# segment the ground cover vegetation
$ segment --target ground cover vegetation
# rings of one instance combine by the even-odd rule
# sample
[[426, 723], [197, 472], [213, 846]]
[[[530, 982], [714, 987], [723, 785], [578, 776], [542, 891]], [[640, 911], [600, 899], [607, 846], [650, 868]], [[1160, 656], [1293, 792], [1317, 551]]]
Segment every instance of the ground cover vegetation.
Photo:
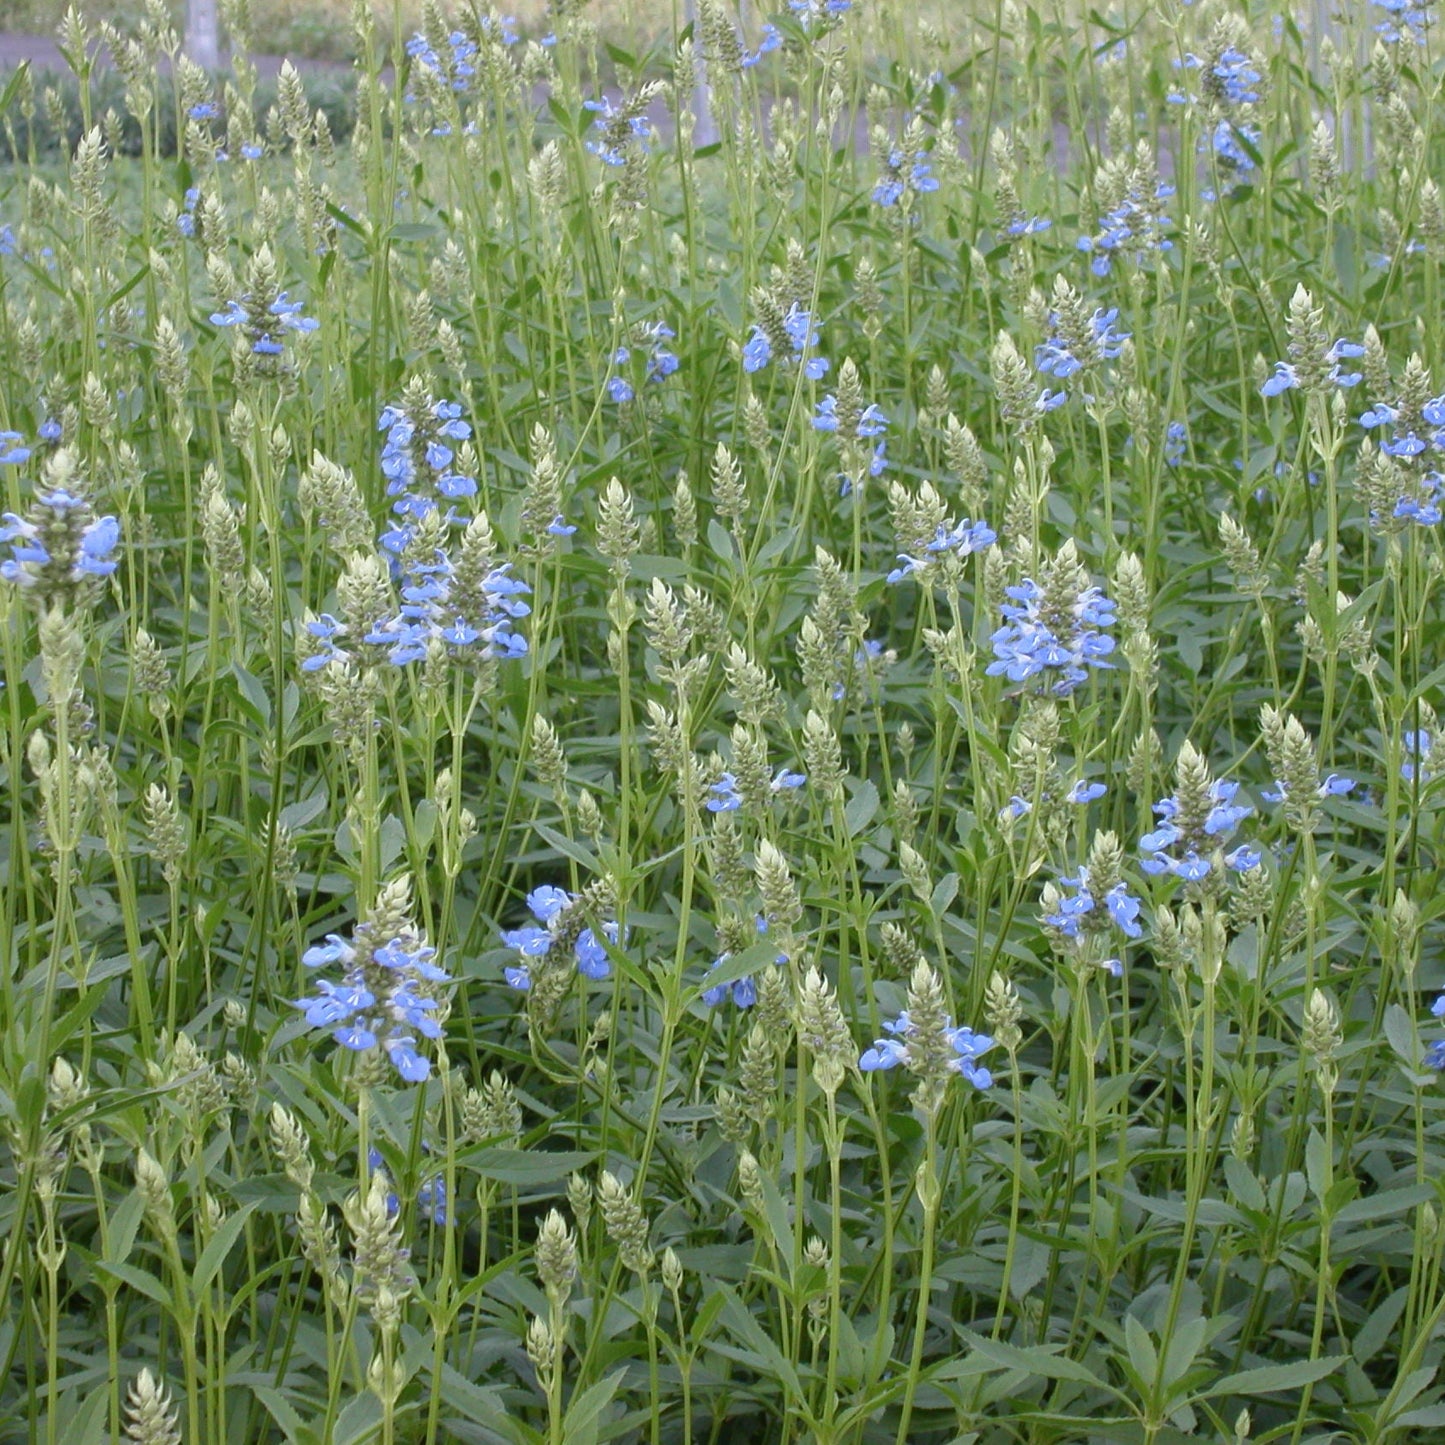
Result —
[[1363, 3], [1308, 25], [1260, 5], [1116, 6], [1081, 19], [1043, 2], [960, 7], [940, 31], [900, 4], [794, 0], [769, 15], [699, 0], [697, 25], [633, 53], [564, 3], [531, 28], [489, 11], [353, 22], [357, 63], [345, 142], [290, 67], [259, 97], [246, 4], [229, 5], [236, 67], [218, 79], [187, 63], [163, 7], [123, 31], [65, 19], [79, 137], [48, 161], [34, 126], [65, 103], [21, 69], [0, 98], [13, 155], [0, 202], [0, 596], [0, 769], [0, 1439], [56, 1442], [1117, 1442], [1434, 1440], [1445, 1423], [1441, 814], [1442, 256], [1439, 35], [1426, 8]]

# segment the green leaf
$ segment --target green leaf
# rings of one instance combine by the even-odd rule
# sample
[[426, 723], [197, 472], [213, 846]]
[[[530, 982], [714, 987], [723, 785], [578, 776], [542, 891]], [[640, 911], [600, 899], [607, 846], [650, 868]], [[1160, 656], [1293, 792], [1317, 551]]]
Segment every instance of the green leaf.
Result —
[[879, 804], [879, 793], [875, 784], [870, 780], [864, 780], [857, 788], [845, 808], [845, 822], [849, 837], [856, 837], [868, 824], [876, 814]]
[[1345, 1363], [1345, 1356], [1335, 1356], [1313, 1361], [1305, 1360], [1282, 1364], [1265, 1366], [1236, 1373], [1219, 1380], [1191, 1398], [1197, 1401], [1231, 1395], [1253, 1395], [1295, 1390], [1314, 1383], [1333, 1373]]
[[960, 878], [958, 872], [948, 872], [935, 886], [929, 902], [930, 911], [936, 917], [941, 917], [956, 898], [960, 883]]
[[1158, 1374], [1158, 1356], [1152, 1337], [1141, 1321], [1133, 1314], [1125, 1317], [1125, 1336], [1130, 1362], [1137, 1380], [1144, 1386], [1151, 1386]]
[[707, 989], [732, 983], [774, 963], [778, 955], [777, 944], [764, 941], [723, 958], [716, 968], [710, 968], [692, 990], [692, 996], [695, 1000]]
[[260, 679], [236, 662], [232, 669], [247, 711], [262, 728], [269, 731], [272, 719], [270, 698]]
[[791, 1401], [800, 1401], [803, 1396], [800, 1382], [792, 1364], [731, 1289], [722, 1286], [720, 1291], [724, 1297], [721, 1319], [731, 1333], [754, 1357], [757, 1368], [765, 1369], [783, 1384]]
[[494, 1146], [481, 1146], [458, 1154], [457, 1164], [495, 1182], [517, 1186], [529, 1186], [559, 1182], [590, 1165], [597, 1157], [595, 1152], [567, 1151], [520, 1150]]
[[1021, 1371], [1042, 1378], [1066, 1380], [1108, 1390], [1111, 1395], [1117, 1393], [1084, 1365], [1042, 1346], [1020, 1347], [986, 1338], [966, 1329], [958, 1331], [962, 1340], [974, 1354], [996, 1368]]
[[544, 823], [537, 821], [532, 826], [534, 831], [547, 843], [564, 856], [576, 862], [590, 873], [597, 874], [603, 870], [596, 856], [586, 846], [574, 839], [570, 838]]
[[262, 1404], [285, 1436], [290, 1445], [319, 1445], [319, 1437], [314, 1429], [305, 1423], [283, 1394], [272, 1386], [252, 1383], [251, 1391]]
[[93, 1266], [98, 1273], [108, 1275], [158, 1303], [167, 1311], [174, 1309], [171, 1293], [157, 1277], [142, 1269], [116, 1261], [108, 1261], [97, 1259]]
[[199, 1297], [220, 1269], [226, 1256], [239, 1238], [247, 1220], [257, 1207], [256, 1203], [249, 1203], [236, 1210], [226, 1217], [198, 1258], [192, 1277], [193, 1292]]
[[1400, 1004], [1392, 1003], [1386, 1009], [1383, 1024], [1385, 1036], [1400, 1061], [1409, 1069], [1417, 1069], [1419, 1065], [1417, 1036], [1413, 1020], [1407, 1011]]
[[594, 1445], [598, 1438], [600, 1417], [615, 1395], [626, 1372], [618, 1370], [608, 1377], [595, 1383], [572, 1399], [566, 1410], [562, 1427], [562, 1437], [571, 1445]]

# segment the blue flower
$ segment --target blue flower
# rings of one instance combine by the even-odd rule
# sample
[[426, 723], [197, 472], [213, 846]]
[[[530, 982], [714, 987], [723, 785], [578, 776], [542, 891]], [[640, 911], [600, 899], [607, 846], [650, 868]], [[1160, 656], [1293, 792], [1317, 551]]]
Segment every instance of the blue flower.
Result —
[[303, 964], [312, 969], [339, 963], [345, 968], [342, 983], [319, 978], [314, 995], [294, 1002], [311, 1026], [330, 1028], [338, 1045], [358, 1053], [382, 1047], [404, 1082], [420, 1082], [430, 1075], [431, 1061], [417, 1051], [413, 1031], [429, 1038], [441, 1037], [441, 1026], [434, 1016], [439, 1006], [436, 999], [418, 991], [426, 984], [449, 982], [449, 976], [433, 962], [436, 953], [413, 930], [399, 933], [382, 945], [376, 945], [369, 933], [369, 923], [357, 927], [350, 942], [333, 933], [303, 954]]
[[[993, 1038], [976, 1033], [966, 1026], [953, 1026], [950, 1019], [946, 1025], [946, 1036], [955, 1056], [949, 1063], [949, 1068], [963, 1077], [977, 1089], [985, 1090], [992, 1086], [992, 1077], [988, 1069], [978, 1064], [977, 1060], [994, 1046]], [[885, 1071], [901, 1065], [912, 1068], [908, 1044], [916, 1029], [905, 1010], [894, 1022], [885, 1021], [883, 1027], [895, 1037], [878, 1040], [860, 1056], [859, 1067], [862, 1072]]]
[[302, 303], [288, 300], [288, 292], [282, 291], [269, 301], [247, 293], [228, 302], [225, 311], [210, 314], [211, 323], [224, 328], [239, 327], [251, 342], [251, 350], [254, 355], [273, 356], [283, 354], [285, 334], [292, 331], [306, 333], [317, 331], [319, 320], [301, 315]]
[[[11, 545], [11, 557], [0, 565], [0, 577], [27, 590], [38, 601], [47, 605], [58, 597], [73, 595], [78, 585], [113, 574], [119, 563], [114, 555], [120, 536], [118, 520], [112, 516], [96, 517], [84, 495], [61, 488], [39, 491], [26, 518], [9, 512], [0, 517], [0, 542]], [[16, 454], [28, 449], [9, 447], [11, 464], [20, 459]], [[5, 439], [14, 442], [19, 434], [7, 432]]]
[[[701, 995], [702, 1001], [709, 1007], [717, 1007], [730, 994], [735, 1007], [746, 1010], [755, 1004], [757, 996], [755, 984], [751, 974], [734, 980], [731, 984], [718, 984], [704, 990]], [[716, 971], [731, 955], [725, 951], [710, 966], [709, 972]]]
[[1429, 730], [1422, 728], [1418, 730], [1407, 730], [1402, 734], [1403, 750], [1407, 755], [1400, 768], [1402, 778], [1408, 782], [1415, 782], [1418, 771], [1419, 780], [1422, 786], [1430, 780], [1431, 773], [1421, 765], [1421, 759], [1428, 759], [1432, 750], [1433, 738]]
[[[1106, 311], [1101, 308], [1095, 311], [1091, 319], [1089, 336], [1082, 339], [1084, 354], [1079, 356], [1072, 348], [1080, 342], [1063, 340], [1058, 331], [1060, 317], [1056, 311], [1049, 315], [1050, 335], [1035, 348], [1035, 366], [1038, 371], [1061, 380], [1067, 379], [1085, 367], [1098, 361], [1117, 358], [1130, 334], [1118, 332], [1115, 327], [1119, 308], [1112, 308]], [[1041, 398], [1041, 409], [1053, 409], [1044, 406]]]
[[418, 1191], [417, 1200], [418, 1205], [430, 1218], [432, 1223], [439, 1227], [446, 1227], [453, 1221], [449, 1209], [445, 1179], [441, 1176], [436, 1176], [422, 1183]]
[[1102, 218], [1098, 233], [1080, 236], [1076, 243], [1077, 249], [1093, 256], [1089, 267], [1094, 275], [1104, 277], [1110, 275], [1115, 255], [1127, 249], [1142, 257], [1147, 250], [1171, 250], [1173, 242], [1159, 234], [1162, 216], [1158, 203], [1173, 196], [1175, 187], [1161, 182], [1156, 185], [1152, 199], [1147, 199], [1137, 187], [1132, 187], [1123, 200]]
[[[1153, 806], [1160, 825], [1139, 839], [1141, 852], [1150, 855], [1140, 860], [1141, 869], [1152, 876], [1170, 873], [1187, 881], [1199, 881], [1213, 871], [1209, 853], [1228, 839], [1239, 823], [1253, 812], [1252, 806], [1234, 803], [1239, 783], [1221, 778], [1210, 783], [1207, 809], [1201, 818], [1185, 818], [1177, 794], [1161, 800]], [[1259, 865], [1259, 852], [1242, 846], [1224, 857], [1225, 866], [1235, 871], [1247, 871]]]
[[974, 522], [966, 518], [954, 524], [951, 520], [938, 524], [934, 537], [923, 545], [925, 555], [921, 559], [905, 553], [896, 554], [901, 565], [889, 573], [886, 580], [891, 584], [899, 582], [919, 571], [924, 571], [936, 560], [949, 555], [961, 558], [985, 549], [996, 541], [996, 533], [982, 521]]
[[1041, 233], [1051, 227], [1052, 221], [1046, 218], [1030, 217], [1020, 214], [1012, 219], [1006, 228], [1006, 234], [1012, 237], [1022, 237]]
[[[815, 355], [807, 355], [819, 344], [819, 335], [810, 313], [794, 303], [781, 321], [784, 335], [792, 348], [795, 360], [803, 360], [803, 372], [810, 380], [819, 380], [829, 369], [828, 359]], [[743, 363], [745, 371], [756, 372], [769, 364], [773, 354], [773, 342], [761, 326], [755, 326], [752, 336], [743, 348]]]
[[1014, 682], [1052, 678], [1051, 689], [1057, 696], [1067, 696], [1086, 679], [1090, 668], [1112, 668], [1109, 658], [1115, 647], [1114, 639], [1104, 630], [1115, 623], [1114, 605], [1096, 585], [1076, 590], [1070, 603], [1045, 607], [1045, 592], [1034, 579], [1004, 589], [1011, 600], [1000, 608], [1006, 623], [994, 632], [991, 639], [995, 658], [986, 668], [987, 675], [1004, 675]]
[[736, 776], [730, 772], [725, 772], [718, 781], [710, 785], [709, 792], [715, 795], [708, 799], [706, 804], [707, 810], [717, 813], [732, 811], [741, 808], [743, 800], [738, 790]]
[[[1321, 799], [1337, 796], [1344, 796], [1354, 789], [1356, 781], [1335, 773], [1331, 773], [1321, 781], [1316, 790], [1317, 797]], [[1273, 790], [1269, 789], [1261, 790], [1261, 797], [1266, 801], [1273, 803], [1282, 803], [1288, 799], [1288, 787], [1284, 780], [1276, 778]]]
[[765, 23], [762, 28], [762, 36], [757, 50], [743, 55], [740, 63], [744, 69], [753, 67], [759, 64], [763, 56], [779, 48], [783, 42], [783, 36], [776, 26], [770, 23]]
[[1104, 783], [1080, 780], [1075, 783], [1066, 796], [1066, 801], [1073, 804], [1082, 805], [1087, 804], [1107, 794], [1107, 787]]
[[592, 127], [602, 134], [601, 141], [586, 141], [586, 149], [611, 167], [620, 167], [626, 164], [628, 149], [634, 145], [645, 151], [650, 127], [645, 117], [633, 109], [630, 103], [618, 107], [604, 95], [601, 99], [584, 101], [584, 108], [598, 115]]
[[1232, 45], [1222, 52], [1211, 73], [1218, 84], [1218, 88], [1227, 102], [1234, 105], [1257, 103], [1260, 97], [1257, 90], [1253, 89], [1261, 81], [1261, 74], [1251, 63], [1248, 57]]
[[1217, 124], [1211, 138], [1212, 148], [1217, 159], [1221, 164], [1243, 176], [1255, 169], [1255, 161], [1241, 142], [1257, 148], [1260, 138], [1259, 127], [1247, 125], [1236, 125], [1222, 118]]
[[1078, 938], [1081, 930], [1092, 931], [1086, 921], [1101, 903], [1111, 922], [1128, 937], [1136, 939], [1142, 936], [1142, 927], [1137, 921], [1141, 906], [1140, 900], [1129, 893], [1126, 884], [1121, 881], [1111, 886], [1099, 899], [1091, 889], [1087, 867], [1080, 867], [1077, 878], [1061, 878], [1059, 883], [1074, 890], [1073, 895], [1063, 895], [1055, 913], [1044, 915], [1044, 922], [1069, 938]]
[[886, 208], [898, 204], [906, 193], [926, 193], [939, 189], [939, 181], [931, 175], [931, 165], [928, 152], [922, 152], [910, 162], [903, 151], [895, 149], [890, 154], [885, 174], [872, 192], [874, 202]]
[[1434, 18], [1430, 7], [1411, 3], [1407, 0], [1373, 0], [1374, 6], [1385, 10], [1390, 18], [1376, 24], [1373, 28], [1387, 42], [1393, 44], [1409, 39], [1418, 45], [1425, 45], [1427, 29], [1433, 24]]
[[[536, 922], [518, 929], [499, 931], [502, 942], [522, 954], [523, 958], [539, 958], [548, 954], [558, 936], [558, 926], [564, 915], [576, 901], [573, 895], [555, 885], [542, 885], [528, 893], [526, 902]], [[589, 926], [577, 934], [572, 948], [577, 971], [584, 976], [595, 981], [610, 977], [610, 962], [606, 947]], [[511, 987], [525, 993], [531, 986], [530, 970], [526, 963], [504, 967], [504, 978]], [[624, 944], [616, 921], [606, 921], [602, 927], [603, 936], [615, 947]]]

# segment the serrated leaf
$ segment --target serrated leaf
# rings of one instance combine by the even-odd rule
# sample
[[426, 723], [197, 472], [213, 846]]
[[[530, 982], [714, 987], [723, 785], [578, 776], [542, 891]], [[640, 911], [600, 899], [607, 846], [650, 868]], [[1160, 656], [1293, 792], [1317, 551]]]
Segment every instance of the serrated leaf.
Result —
[[569, 1403], [563, 1421], [562, 1436], [570, 1445], [594, 1445], [598, 1438], [600, 1416], [616, 1394], [625, 1373], [619, 1370], [608, 1377], [593, 1384]]
[[289, 1445], [319, 1445], [319, 1437], [314, 1429], [305, 1423], [282, 1393], [273, 1387], [254, 1383], [251, 1388], [253, 1394], [260, 1401], [284, 1435]]
[[93, 1266], [97, 1273], [108, 1274], [117, 1280], [158, 1303], [168, 1311], [172, 1310], [173, 1304], [171, 1293], [158, 1278], [146, 1271], [134, 1266], [116, 1261], [109, 1261], [97, 1259]]
[[1408, 1300], [1409, 1291], [1407, 1286], [1401, 1286], [1388, 1295], [1370, 1315], [1355, 1334], [1351, 1348], [1353, 1359], [1362, 1367], [1393, 1337], [1396, 1326]]
[[731, 1289], [722, 1286], [719, 1292], [725, 1297], [720, 1317], [732, 1334], [756, 1359], [759, 1365], [765, 1368], [783, 1384], [792, 1400], [801, 1400], [803, 1394], [795, 1368]]

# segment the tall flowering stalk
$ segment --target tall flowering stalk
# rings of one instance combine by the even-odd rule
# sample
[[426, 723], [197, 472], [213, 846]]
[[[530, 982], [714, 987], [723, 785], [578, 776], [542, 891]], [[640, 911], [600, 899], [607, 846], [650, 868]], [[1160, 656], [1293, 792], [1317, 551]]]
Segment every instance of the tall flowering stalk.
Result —
[[417, 1037], [435, 1040], [442, 1036], [441, 1010], [435, 985], [450, 982], [450, 976], [434, 963], [435, 953], [411, 920], [411, 881], [404, 877], [384, 887], [372, 909], [347, 940], [335, 934], [307, 950], [302, 959], [305, 968], [319, 970], [339, 963], [343, 979], [318, 978], [315, 994], [294, 1003], [314, 1028], [330, 1028], [336, 1043], [361, 1056], [385, 1057], [405, 1083], [423, 1082], [431, 1073], [431, 1060], [418, 1050]]

